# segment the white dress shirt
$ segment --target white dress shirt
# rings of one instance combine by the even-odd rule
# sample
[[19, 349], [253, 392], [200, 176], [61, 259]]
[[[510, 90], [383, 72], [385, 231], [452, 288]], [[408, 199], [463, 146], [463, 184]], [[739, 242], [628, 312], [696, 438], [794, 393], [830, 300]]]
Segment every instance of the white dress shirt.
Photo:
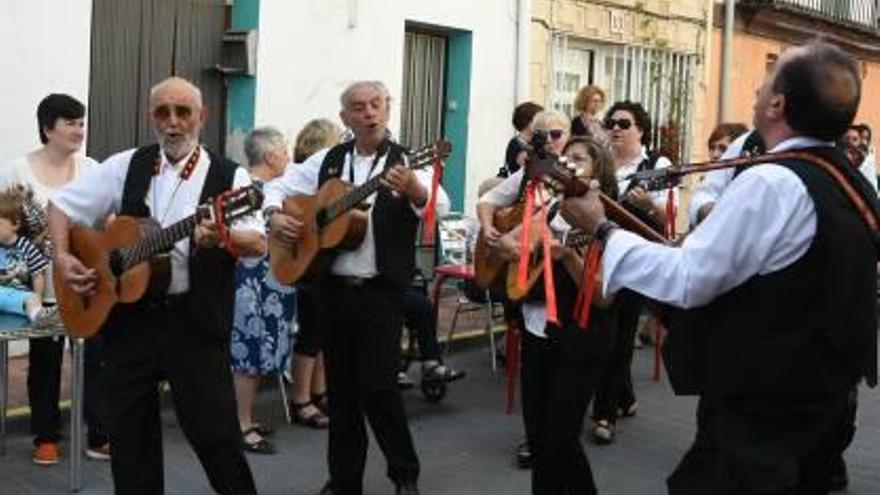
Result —
[[[314, 154], [302, 163], [288, 166], [284, 175], [266, 184], [263, 208], [280, 207], [287, 197], [302, 195], [314, 195], [318, 189], [319, 172], [329, 149], [325, 149]], [[332, 264], [331, 271], [334, 275], [370, 278], [378, 275], [374, 240], [372, 207], [375, 202], [376, 192], [365, 200], [370, 205], [367, 228], [364, 240], [355, 250], [340, 252]], [[348, 153], [345, 158], [339, 179], [348, 182], [353, 167], [354, 186], [361, 185], [384, 170], [387, 154], [375, 162], [375, 155], [362, 156], [357, 153]], [[430, 167], [414, 171], [415, 177], [427, 191], [429, 202], [431, 192], [433, 169]], [[439, 218], [449, 210], [449, 199], [441, 187], [438, 192], [435, 210]], [[420, 218], [424, 209], [411, 204], [413, 210]]]
[[[669, 247], [647, 241], [631, 233], [619, 230], [612, 233], [605, 247], [603, 260], [605, 294], [611, 294], [625, 287], [657, 300], [686, 309], [704, 305], [756, 275], [776, 272], [792, 264], [805, 254], [815, 237], [817, 219], [814, 204], [803, 183], [794, 172], [782, 166], [767, 164], [748, 168], [733, 180], [718, 199], [712, 213], [687, 237], [681, 247]], [[795, 137], [780, 143], [771, 152], [833, 145], [830, 143], [803, 137]]]
[[876, 166], [876, 156], [873, 147], [866, 156], [859, 168], [859, 171], [871, 185], [875, 193], [878, 191], [878, 186]]
[[[105, 218], [120, 211], [125, 180], [135, 148], [111, 156], [100, 165], [89, 170], [79, 178], [54, 192], [50, 201], [70, 218], [71, 223], [95, 227]], [[164, 153], [160, 153], [161, 161], [159, 174], [153, 176], [144, 201], [152, 216], [162, 227], [166, 227], [195, 213], [210, 165], [210, 157], [203, 147], [198, 161], [189, 179], [184, 180], [179, 176], [190, 155], [175, 163], [170, 163]], [[171, 252], [172, 273], [169, 294], [179, 294], [189, 290], [188, 261], [190, 253], [190, 238], [176, 242]], [[259, 212], [241, 218], [232, 224], [231, 229], [264, 234], [264, 224], [261, 216]], [[240, 188], [251, 184], [250, 176], [244, 168], [239, 167], [234, 174], [233, 188]]]

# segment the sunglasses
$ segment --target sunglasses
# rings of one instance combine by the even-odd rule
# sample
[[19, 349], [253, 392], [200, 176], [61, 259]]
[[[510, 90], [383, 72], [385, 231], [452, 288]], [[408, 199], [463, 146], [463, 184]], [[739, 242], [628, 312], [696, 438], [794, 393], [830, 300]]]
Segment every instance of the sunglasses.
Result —
[[628, 130], [633, 124], [632, 120], [626, 119], [614, 119], [610, 118], [605, 120], [604, 125], [605, 129], [612, 130], [616, 127], [622, 130]]
[[193, 113], [193, 109], [191, 107], [184, 105], [160, 105], [154, 109], [152, 113], [154, 118], [162, 120], [170, 118], [173, 113], [179, 119], [187, 119], [191, 117]]
[[559, 129], [552, 129], [554, 130], [549, 130], [547, 133], [551, 140], [555, 141], [561, 139], [566, 131]]

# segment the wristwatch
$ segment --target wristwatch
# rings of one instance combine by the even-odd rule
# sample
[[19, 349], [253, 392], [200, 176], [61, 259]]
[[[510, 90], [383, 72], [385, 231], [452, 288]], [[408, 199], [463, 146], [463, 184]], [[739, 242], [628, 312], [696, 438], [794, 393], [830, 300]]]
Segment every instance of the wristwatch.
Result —
[[605, 245], [612, 232], [620, 228], [619, 225], [612, 221], [606, 219], [601, 222], [597, 227], [594, 234], [594, 238], [603, 245]]

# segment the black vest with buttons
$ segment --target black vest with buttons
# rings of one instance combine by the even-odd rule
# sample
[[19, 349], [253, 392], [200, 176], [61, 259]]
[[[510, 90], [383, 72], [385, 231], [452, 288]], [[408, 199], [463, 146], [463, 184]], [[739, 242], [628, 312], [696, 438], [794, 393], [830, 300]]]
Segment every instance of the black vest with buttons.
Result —
[[[702, 307], [672, 313], [670, 333], [664, 351], [670, 379], [677, 393], [759, 397], [779, 400], [828, 397], [847, 389], [864, 376], [872, 386], [877, 380], [877, 245], [867, 226], [833, 178], [817, 166], [799, 160], [779, 163], [795, 173], [805, 186], [814, 203], [816, 215], [816, 234], [806, 254], [784, 269], [764, 275], [757, 275]], [[839, 151], [832, 147], [800, 150], [818, 155], [833, 163], [874, 210], [878, 212], [877, 195]]]
[[[191, 255], [189, 261], [189, 299], [186, 305], [188, 319], [192, 324], [197, 323], [201, 330], [225, 341], [230, 338], [234, 304], [234, 283], [235, 259], [224, 249], [218, 247], [212, 248], [196, 247], [191, 243]], [[151, 145], [138, 149], [133, 155], [126, 177], [120, 214], [135, 217], [148, 217], [152, 214], [144, 201], [154, 173], [154, 166], [159, 156], [159, 145]], [[211, 162], [199, 200], [200, 205], [232, 188], [237, 164], [215, 154], [205, 147]]]
[[[371, 218], [375, 248], [376, 267], [381, 277], [396, 286], [405, 287], [411, 282], [415, 268], [415, 244], [419, 218], [412, 209], [409, 199], [403, 196], [397, 197], [384, 186], [378, 190], [371, 214]], [[337, 145], [329, 151], [322, 162], [318, 179], [319, 187], [332, 178], [341, 179], [346, 158], [354, 153], [354, 140]], [[401, 162], [407, 149], [387, 139], [377, 150], [378, 156], [386, 155], [384, 166], [386, 169]]]

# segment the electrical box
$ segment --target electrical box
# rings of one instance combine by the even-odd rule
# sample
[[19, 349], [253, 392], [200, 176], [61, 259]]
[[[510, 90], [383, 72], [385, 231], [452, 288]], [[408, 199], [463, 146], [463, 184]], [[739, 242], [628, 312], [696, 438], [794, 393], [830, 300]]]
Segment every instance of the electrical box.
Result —
[[225, 31], [222, 38], [221, 61], [217, 69], [228, 75], [237, 75], [256, 76], [257, 43], [257, 30], [234, 30], [230, 29]]

